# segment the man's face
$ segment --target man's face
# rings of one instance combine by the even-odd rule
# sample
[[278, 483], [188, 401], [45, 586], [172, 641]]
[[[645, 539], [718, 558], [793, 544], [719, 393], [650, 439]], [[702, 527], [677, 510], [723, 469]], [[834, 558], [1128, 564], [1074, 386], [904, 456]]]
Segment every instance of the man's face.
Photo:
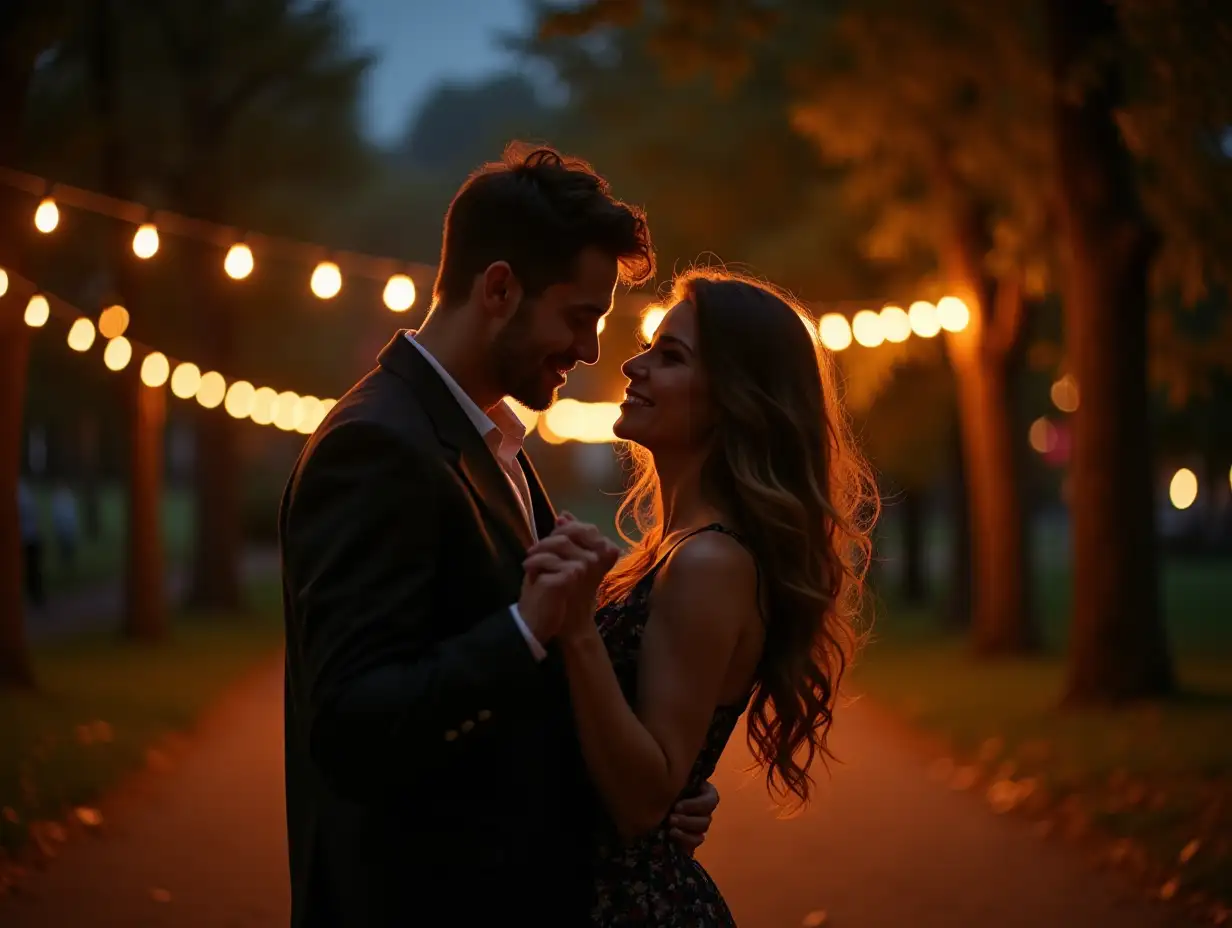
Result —
[[497, 333], [492, 344], [492, 355], [498, 384], [504, 393], [530, 409], [542, 411], [551, 405], [568, 372], [578, 363], [593, 364], [599, 359], [598, 324], [611, 307], [618, 274], [617, 261], [597, 250], [588, 248], [579, 255], [573, 279], [549, 286], [536, 298], [522, 302], [506, 324]]

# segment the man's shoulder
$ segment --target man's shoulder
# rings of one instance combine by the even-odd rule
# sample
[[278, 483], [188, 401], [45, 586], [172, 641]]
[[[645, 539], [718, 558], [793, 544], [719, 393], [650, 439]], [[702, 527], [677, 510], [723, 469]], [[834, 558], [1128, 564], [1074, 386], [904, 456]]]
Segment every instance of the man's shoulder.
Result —
[[410, 385], [381, 368], [376, 368], [359, 381], [338, 400], [318, 427], [314, 436], [324, 437], [332, 432], [356, 430], [383, 432], [391, 439], [412, 447], [425, 446], [429, 442], [434, 443], [434, 432], [430, 418], [424, 405], [417, 393]]

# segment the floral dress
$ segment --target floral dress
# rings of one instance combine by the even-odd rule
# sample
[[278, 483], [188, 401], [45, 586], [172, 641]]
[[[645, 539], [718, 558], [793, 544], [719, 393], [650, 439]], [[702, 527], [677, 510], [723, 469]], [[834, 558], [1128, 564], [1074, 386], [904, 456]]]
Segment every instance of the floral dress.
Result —
[[[604, 821], [599, 830], [595, 862], [596, 894], [590, 922], [597, 926], [658, 926], [662, 928], [711, 928], [736, 924], [718, 889], [703, 867], [671, 838], [666, 817], [656, 831], [629, 842], [619, 837], [610, 821]], [[736, 534], [716, 523], [699, 529], [679, 539], [623, 598], [600, 608], [595, 619], [626, 698], [635, 706], [640, 648], [650, 609], [650, 596], [655, 577], [673, 549], [695, 534], [717, 530], [742, 542]], [[716, 707], [701, 750], [679, 798], [694, 795], [713, 774], [718, 761], [748, 702], [747, 695], [743, 703]]]

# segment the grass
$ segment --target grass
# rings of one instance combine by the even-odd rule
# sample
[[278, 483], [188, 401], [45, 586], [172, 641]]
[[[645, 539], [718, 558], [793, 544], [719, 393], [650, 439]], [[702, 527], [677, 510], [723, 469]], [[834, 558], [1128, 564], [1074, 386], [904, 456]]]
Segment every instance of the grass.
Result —
[[27, 844], [33, 824], [61, 819], [67, 811], [88, 804], [146, 761], [148, 750], [167, 735], [188, 729], [211, 702], [243, 673], [276, 651], [283, 637], [275, 589], [265, 585], [254, 591], [252, 613], [241, 616], [180, 616], [174, 621], [172, 639], [162, 646], [135, 646], [101, 635], [41, 647], [34, 656], [41, 689], [37, 694], [0, 693], [0, 816], [0, 851], [14, 851]]
[[957, 762], [947, 775], [985, 789], [991, 805], [1004, 811], [1017, 806], [1045, 816], [1077, 835], [1088, 833], [1113, 839], [1106, 847], [1115, 860], [1158, 882], [1162, 896], [1202, 897], [1202, 904], [1232, 906], [1232, 620], [1223, 604], [1232, 599], [1232, 563], [1170, 564], [1164, 570], [1165, 603], [1182, 693], [1174, 700], [1116, 710], [1061, 711], [1057, 707], [1064, 679], [1063, 649], [1068, 579], [1052, 568], [1041, 607], [1048, 650], [1039, 657], [991, 662], [974, 660], [962, 639], [941, 629], [935, 617], [925, 611], [882, 607], [872, 641], [852, 672], [853, 688], [947, 742]]

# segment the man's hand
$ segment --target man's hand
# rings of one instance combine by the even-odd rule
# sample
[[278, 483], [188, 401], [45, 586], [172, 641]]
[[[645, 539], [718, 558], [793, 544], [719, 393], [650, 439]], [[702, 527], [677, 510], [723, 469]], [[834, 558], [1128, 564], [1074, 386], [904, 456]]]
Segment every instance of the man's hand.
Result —
[[704, 841], [712, 822], [713, 814], [719, 804], [720, 798], [716, 788], [707, 780], [696, 796], [679, 801], [673, 809], [669, 820], [670, 834], [677, 844], [691, 855]]
[[579, 522], [565, 512], [558, 520], [552, 535], [540, 541], [530, 549], [524, 564], [529, 589], [533, 590], [538, 577], [558, 572], [568, 564], [576, 568], [568, 590], [562, 590], [565, 598], [561, 603], [562, 615], [552, 633], [567, 627], [585, 628], [591, 625], [597, 588], [620, 555], [620, 550], [593, 525]]

